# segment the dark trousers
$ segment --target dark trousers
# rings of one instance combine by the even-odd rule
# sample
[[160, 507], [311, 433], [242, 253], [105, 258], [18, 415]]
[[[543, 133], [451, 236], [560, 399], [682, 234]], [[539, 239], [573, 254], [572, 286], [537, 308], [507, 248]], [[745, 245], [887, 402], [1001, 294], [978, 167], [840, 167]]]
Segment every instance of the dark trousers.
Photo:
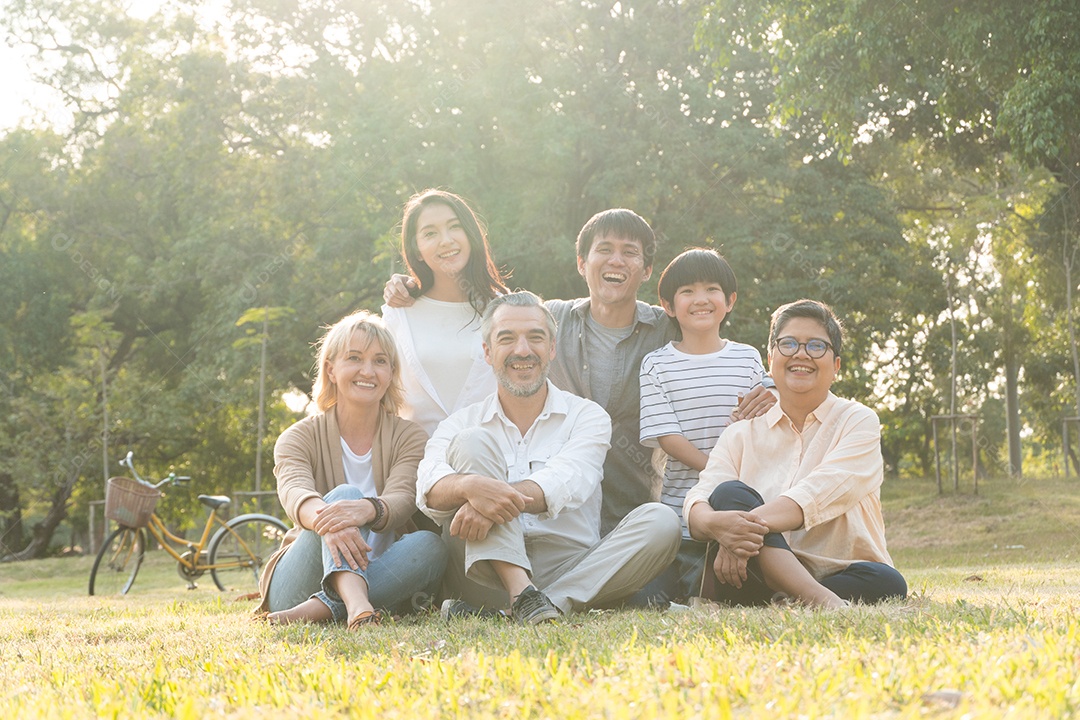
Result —
[[[839, 572], [818, 581], [841, 598], [852, 602], [873, 603], [892, 598], [905, 598], [907, 593], [907, 582], [896, 569], [882, 562], [858, 561]], [[716, 551], [715, 544], [706, 559], [705, 570], [706, 578], [704, 595], [711, 599], [731, 604], [746, 605], [768, 604], [774, 593], [764, 580], [757, 557], [751, 558], [747, 565], [747, 579], [740, 588], [721, 583], [715, 577], [713, 566]], [[757, 491], [740, 481], [730, 481], [719, 484], [710, 497], [710, 506], [715, 510], [729, 510], [750, 511], [765, 503]], [[767, 533], [764, 540], [766, 546], [792, 551], [781, 533]]]

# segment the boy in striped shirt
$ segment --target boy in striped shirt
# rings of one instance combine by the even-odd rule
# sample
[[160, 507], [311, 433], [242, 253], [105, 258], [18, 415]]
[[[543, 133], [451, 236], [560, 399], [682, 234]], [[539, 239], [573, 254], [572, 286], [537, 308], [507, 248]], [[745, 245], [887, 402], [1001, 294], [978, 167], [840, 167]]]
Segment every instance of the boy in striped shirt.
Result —
[[[740, 404], [746, 396], [771, 395], [762, 388], [774, 386], [764, 368], [758, 349], [720, 337], [721, 327], [736, 302], [737, 282], [732, 268], [720, 254], [710, 249], [694, 248], [674, 258], [661, 275], [658, 291], [663, 309], [679, 326], [679, 338], [644, 357], [640, 372], [641, 444], [662, 449], [668, 456], [660, 500], [682, 516], [682, 504], [688, 490], [693, 487], [721, 433], [732, 422], [741, 419]], [[669, 568], [638, 594], [637, 598], [660, 606], [698, 594], [705, 560], [706, 544], [692, 539], [683, 520], [683, 538], [678, 555]]]

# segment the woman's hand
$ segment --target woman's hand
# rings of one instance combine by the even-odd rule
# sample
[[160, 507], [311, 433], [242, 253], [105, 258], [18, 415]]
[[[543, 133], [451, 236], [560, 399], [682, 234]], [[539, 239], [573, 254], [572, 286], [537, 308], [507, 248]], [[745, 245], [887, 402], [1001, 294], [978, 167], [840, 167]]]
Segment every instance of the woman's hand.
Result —
[[364, 539], [358, 527], [348, 527], [341, 530], [329, 532], [322, 535], [322, 539], [335, 561], [340, 560], [353, 569], [367, 570], [368, 564], [368, 554], [371, 550], [370, 546]]
[[766, 524], [752, 512], [736, 511], [716, 511], [711, 518], [711, 535], [721, 547], [744, 562], [757, 555], [764, 542], [764, 536], [770, 531]]
[[372, 503], [365, 499], [358, 500], [342, 500], [325, 505], [317, 510], [317, 515], [310, 528], [321, 536], [351, 528], [358, 528], [366, 526], [373, 522], [376, 516], [375, 509]]
[[713, 569], [717, 579], [720, 583], [731, 585], [737, 588], [741, 588], [742, 584], [747, 578], [747, 560], [739, 557], [724, 547], [720, 546], [713, 564]]

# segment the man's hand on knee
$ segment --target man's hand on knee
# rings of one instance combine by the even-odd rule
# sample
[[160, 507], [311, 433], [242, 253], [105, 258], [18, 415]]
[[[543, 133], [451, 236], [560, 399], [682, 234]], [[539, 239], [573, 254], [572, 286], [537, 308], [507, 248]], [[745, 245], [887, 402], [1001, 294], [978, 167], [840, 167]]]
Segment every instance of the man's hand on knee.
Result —
[[504, 524], [517, 517], [525, 510], [528, 503], [532, 498], [520, 492], [504, 481], [477, 475], [469, 477], [467, 488], [467, 503], [487, 519], [495, 523]]
[[451, 536], [460, 538], [467, 541], [476, 541], [485, 539], [495, 523], [483, 515], [467, 502], [456, 512], [449, 529]]

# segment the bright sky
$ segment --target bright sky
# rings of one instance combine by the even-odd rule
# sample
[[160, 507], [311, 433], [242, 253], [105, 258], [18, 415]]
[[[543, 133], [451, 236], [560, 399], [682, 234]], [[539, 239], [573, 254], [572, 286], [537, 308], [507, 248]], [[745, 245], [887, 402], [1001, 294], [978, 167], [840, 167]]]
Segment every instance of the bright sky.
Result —
[[40, 114], [46, 108], [52, 106], [55, 113], [60, 103], [50, 90], [32, 82], [23, 53], [19, 49], [11, 47], [5, 42], [0, 48], [0, 113], [0, 132], [13, 128], [23, 120]]
[[[47, 119], [49, 123], [61, 125], [70, 122], [70, 117], [59, 95], [49, 88], [32, 81], [28, 61], [31, 52], [28, 46], [13, 46], [5, 31], [0, 30], [0, 119], [0, 134], [18, 125], [25, 120], [41, 121]], [[143, 18], [147, 18], [163, 4], [164, 0], [126, 0], [127, 15]], [[0, 0], [0, 14], [6, 10], [6, 0]]]

